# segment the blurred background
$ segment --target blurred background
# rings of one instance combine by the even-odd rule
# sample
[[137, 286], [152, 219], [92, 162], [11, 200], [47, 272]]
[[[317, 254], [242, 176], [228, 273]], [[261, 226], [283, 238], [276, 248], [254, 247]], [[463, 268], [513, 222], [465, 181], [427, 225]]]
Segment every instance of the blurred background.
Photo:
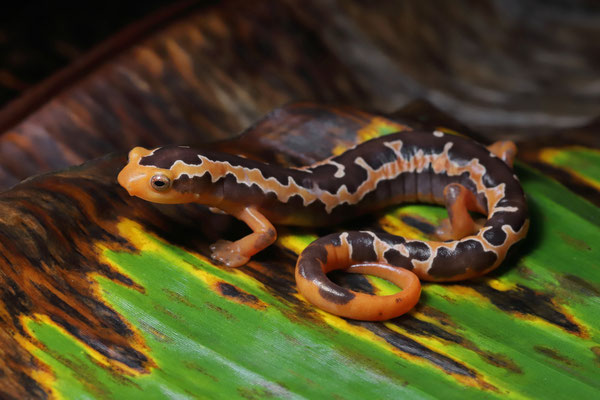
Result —
[[[463, 0], [450, 2], [329, 0], [186, 1], [182, 2], [154, 0], [139, 2], [93, 1], [66, 6], [58, 2], [20, 1], [3, 10], [0, 20], [0, 159], [0, 177], [11, 184], [34, 173], [62, 167], [138, 144], [152, 145], [204, 136], [205, 140], [231, 137], [277, 106], [300, 100], [349, 105], [378, 112], [408, 114], [418, 118], [424, 107], [459, 121], [485, 140], [510, 139], [521, 141], [540, 136], [546, 137], [582, 126], [595, 133], [600, 113], [600, 2], [589, 0]], [[95, 138], [91, 142], [76, 144], [72, 135]], [[33, 160], [30, 166], [14, 165], [23, 156]], [[46, 148], [53, 157], [36, 154], [32, 148]], [[598, 143], [588, 133], [583, 143]], [[83, 112], [91, 122], [81, 123]]]
[[26, 1], [14, 2], [9, 6], [3, 6], [3, 11], [0, 15], [0, 107], [60, 69], [75, 61], [96, 45], [130, 24], [173, 2], [165, 0], [148, 0], [143, 2], [109, 1], [92, 0], [88, 2], [76, 2], [72, 3], [45, 1]]

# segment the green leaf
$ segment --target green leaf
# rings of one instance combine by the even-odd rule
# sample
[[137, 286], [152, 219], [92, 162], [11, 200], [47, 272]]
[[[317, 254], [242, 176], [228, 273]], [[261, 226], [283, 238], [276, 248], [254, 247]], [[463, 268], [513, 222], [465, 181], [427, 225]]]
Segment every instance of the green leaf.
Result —
[[[131, 199], [113, 183], [122, 159], [105, 159], [79, 169], [29, 182], [1, 198], [6, 204], [15, 199], [41, 200], [36, 207], [52, 207], [51, 194], [58, 197], [71, 217], [60, 219], [66, 240], [47, 245], [58, 255], [42, 253], [45, 260], [62, 260], [45, 275], [30, 268], [18, 286], [35, 293], [48, 279], [53, 301], [37, 303], [35, 295], [28, 296], [31, 312], [14, 312], [23, 330], [15, 323], [16, 342], [31, 355], [36, 366], [30, 375], [45, 391], [59, 398], [256, 398], [445, 398], [595, 398], [599, 392], [600, 346], [600, 209], [534, 169], [518, 163], [515, 169], [527, 194], [532, 221], [528, 237], [503, 266], [488, 276], [473, 281], [447, 284], [426, 283], [418, 306], [405, 316], [381, 324], [346, 320], [315, 309], [296, 293], [293, 272], [296, 255], [318, 235], [312, 230], [281, 228], [278, 243], [238, 270], [215, 265], [206, 256], [208, 236], [228, 233], [214, 230], [210, 214], [170, 207], [156, 208], [140, 200]], [[403, 204], [367, 223], [413, 238], [428, 238], [428, 231], [447, 215], [441, 207]], [[385, 281], [368, 278], [378, 294], [396, 290]], [[4, 251], [24, 268], [26, 256]], [[71, 205], [61, 192], [80, 200]], [[30, 242], [32, 254], [42, 242]], [[203, 217], [191, 224], [189, 214]], [[82, 259], [69, 259], [80, 253]]]

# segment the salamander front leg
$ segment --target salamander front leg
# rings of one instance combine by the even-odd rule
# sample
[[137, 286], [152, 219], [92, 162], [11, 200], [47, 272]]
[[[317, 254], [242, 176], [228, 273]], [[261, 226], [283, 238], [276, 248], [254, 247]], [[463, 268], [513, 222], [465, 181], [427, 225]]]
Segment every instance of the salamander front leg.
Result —
[[252, 207], [247, 207], [235, 212], [227, 212], [230, 214], [243, 221], [252, 229], [253, 233], [241, 239], [234, 242], [224, 240], [220, 240], [210, 246], [211, 257], [229, 267], [238, 267], [247, 263], [251, 256], [262, 250], [274, 242], [277, 236], [276, 230], [266, 217]]
[[515, 143], [511, 141], [497, 141], [487, 147], [489, 151], [504, 161], [509, 167], [513, 167], [514, 160], [516, 156], [517, 150]]
[[442, 221], [436, 232], [437, 236], [442, 240], [457, 240], [474, 233], [479, 227], [469, 213], [469, 210], [474, 211], [483, 212], [484, 211], [478, 203], [475, 195], [463, 185], [457, 183], [453, 183], [446, 186], [444, 190], [444, 197], [449, 218]]

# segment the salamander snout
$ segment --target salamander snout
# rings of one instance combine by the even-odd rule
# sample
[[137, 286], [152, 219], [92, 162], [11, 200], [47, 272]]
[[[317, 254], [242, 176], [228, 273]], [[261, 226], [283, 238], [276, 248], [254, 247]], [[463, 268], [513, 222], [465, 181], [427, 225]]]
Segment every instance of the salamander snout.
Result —
[[140, 160], [144, 157], [151, 154], [153, 151], [140, 147], [136, 147], [130, 151], [127, 165], [119, 173], [117, 179], [119, 184], [132, 196], [136, 196], [148, 201], [160, 203], [172, 203], [176, 200], [171, 192], [173, 179], [171, 171], [159, 168], [149, 165], [144, 165], [140, 164]]

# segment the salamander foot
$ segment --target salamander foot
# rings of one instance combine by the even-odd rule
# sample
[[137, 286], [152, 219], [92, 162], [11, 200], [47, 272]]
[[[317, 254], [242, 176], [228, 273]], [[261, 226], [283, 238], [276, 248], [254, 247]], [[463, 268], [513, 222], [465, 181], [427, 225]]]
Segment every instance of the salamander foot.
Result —
[[241, 252], [240, 246], [235, 242], [228, 241], [224, 240], [220, 240], [210, 245], [211, 254], [211, 258], [229, 267], [239, 267], [245, 264], [249, 261], [250, 257], [244, 256]]

